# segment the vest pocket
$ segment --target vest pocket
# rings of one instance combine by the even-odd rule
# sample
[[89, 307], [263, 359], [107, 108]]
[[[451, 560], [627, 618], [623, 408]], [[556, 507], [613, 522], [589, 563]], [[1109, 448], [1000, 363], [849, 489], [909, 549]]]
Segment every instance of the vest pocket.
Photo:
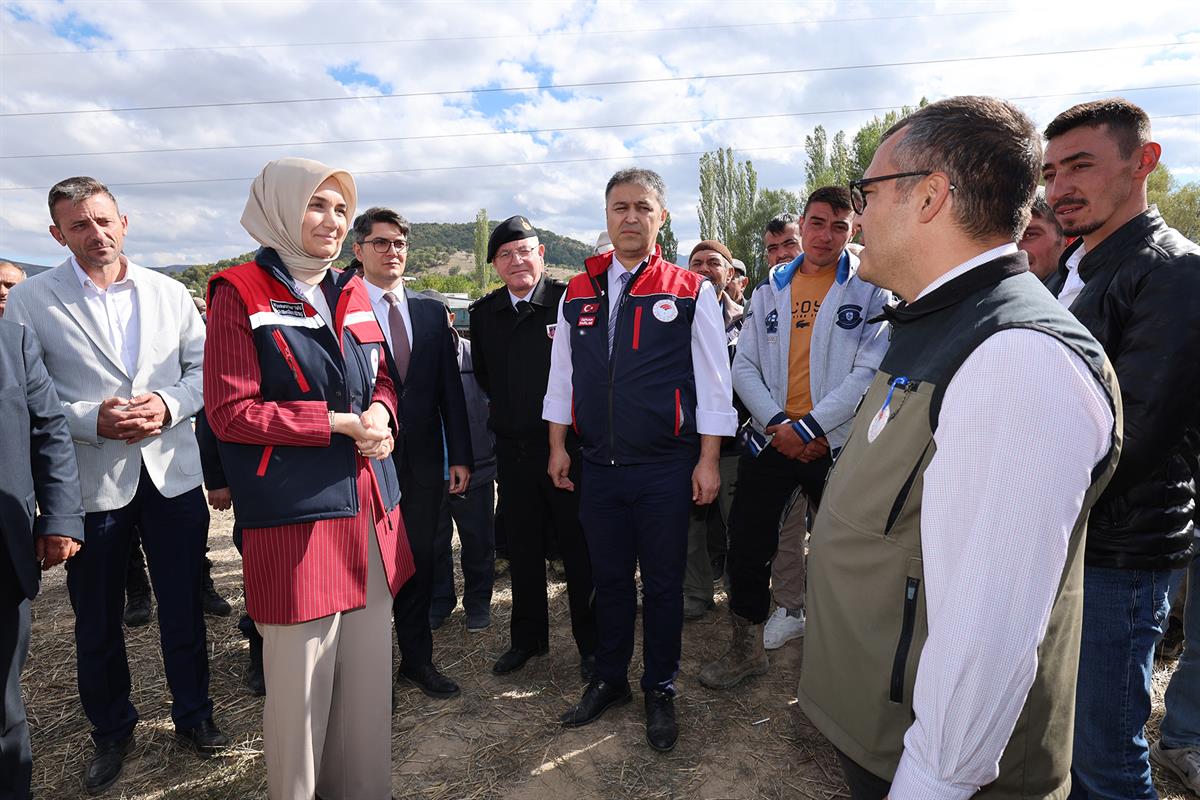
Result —
[[675, 405], [674, 428], [674, 435], [679, 437], [682, 420], [681, 397], [681, 390], [677, 388], [675, 391], [674, 400]]
[[632, 349], [636, 351], [639, 349], [640, 336], [640, 325], [643, 309], [639, 304], [634, 311], [634, 322], [632, 344]]
[[894, 658], [890, 683], [889, 698], [892, 703], [903, 704], [907, 662], [915, 628], [917, 607], [919, 596], [920, 578], [909, 576], [906, 580], [904, 592], [902, 627]]
[[310, 386], [306, 378], [300, 368], [299, 364], [282, 333], [277, 327], [272, 333], [272, 337], [279, 351], [295, 378], [300, 389], [304, 393], [310, 392]]
[[886, 521], [884, 532], [884, 536], [889, 535], [906, 503], [919, 473], [925, 463], [925, 459], [933, 440], [926, 444], [919, 459], [906, 479], [893, 503]]

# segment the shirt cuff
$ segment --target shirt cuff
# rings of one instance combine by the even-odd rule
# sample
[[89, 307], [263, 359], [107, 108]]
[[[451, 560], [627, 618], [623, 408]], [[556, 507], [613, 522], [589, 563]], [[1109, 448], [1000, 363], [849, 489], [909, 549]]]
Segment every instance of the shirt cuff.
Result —
[[730, 407], [728, 411], [696, 410], [696, 422], [697, 432], [703, 435], [726, 436], [735, 436], [738, 425], [737, 413]]
[[572, 425], [572, 419], [570, 403], [561, 401], [548, 397], [544, 399], [543, 408], [543, 419], [552, 423], [567, 425]]
[[892, 783], [889, 795], [890, 800], [968, 800], [976, 794], [979, 787], [942, 781], [925, 771], [921, 765], [907, 751], [903, 754]]
[[799, 420], [792, 423], [792, 427], [806, 444], [817, 438], [825, 436], [825, 432], [810, 413]]

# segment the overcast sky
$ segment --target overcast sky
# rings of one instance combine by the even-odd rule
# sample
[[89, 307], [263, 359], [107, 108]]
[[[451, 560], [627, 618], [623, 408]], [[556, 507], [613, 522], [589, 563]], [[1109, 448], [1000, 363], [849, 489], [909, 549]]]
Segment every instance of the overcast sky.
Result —
[[[591, 243], [603, 224], [603, 186], [613, 170], [634, 164], [658, 170], [667, 181], [674, 228], [685, 252], [697, 239], [698, 153], [729, 145], [754, 162], [762, 187], [803, 190], [805, 136], [817, 125], [850, 131], [888, 108], [958, 94], [988, 94], [1014, 99], [1042, 126], [1073, 103], [1120, 92], [1149, 111], [1164, 160], [1182, 181], [1200, 181], [1200, 4], [1179, 2], [728, 2], [339, 2], [101, 2], [0, 2], [0, 256], [42, 264], [58, 263], [66, 253], [47, 234], [46, 191], [57, 179], [86, 173], [111, 185], [131, 223], [125, 252], [143, 266], [209, 262], [254, 248], [238, 222], [251, 179], [269, 159], [302, 155], [350, 170], [357, 177], [360, 206], [385, 203], [414, 221], [470, 221], [481, 207], [495, 220], [522, 213], [538, 225]], [[326, 102], [272, 103], [313, 98], [339, 98]], [[194, 106], [155, 110], [122, 110], [149, 106]]]

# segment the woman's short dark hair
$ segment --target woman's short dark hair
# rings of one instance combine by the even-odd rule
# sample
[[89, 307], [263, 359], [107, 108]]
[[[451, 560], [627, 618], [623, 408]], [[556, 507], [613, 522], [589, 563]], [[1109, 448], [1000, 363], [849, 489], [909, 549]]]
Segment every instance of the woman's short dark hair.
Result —
[[[883, 140], [903, 131], [904, 135], [897, 143], [892, 158], [896, 171], [925, 171], [946, 173], [954, 187], [953, 218], [961, 230], [974, 240], [990, 239], [1000, 236], [1015, 242], [1027, 226], [1034, 192], [1039, 182], [1042, 152], [1040, 139], [1033, 123], [1016, 105], [1001, 99], [981, 96], [958, 96], [927, 105], [898, 122], [884, 134]], [[900, 192], [910, 192], [915, 179], [907, 178], [898, 182]]]

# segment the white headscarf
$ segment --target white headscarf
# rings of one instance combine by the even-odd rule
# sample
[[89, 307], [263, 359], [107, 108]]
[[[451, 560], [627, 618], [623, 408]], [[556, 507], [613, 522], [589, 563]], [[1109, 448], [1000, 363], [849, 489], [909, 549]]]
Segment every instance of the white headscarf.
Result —
[[315, 258], [304, 249], [301, 239], [302, 222], [310, 200], [321, 184], [331, 177], [337, 181], [347, 205], [347, 234], [355, 211], [357, 197], [354, 179], [347, 171], [330, 167], [314, 160], [299, 158], [283, 158], [268, 163], [253, 183], [241, 220], [243, 227], [257, 242], [276, 251], [291, 274], [299, 278], [310, 278], [326, 271], [336, 258]]

